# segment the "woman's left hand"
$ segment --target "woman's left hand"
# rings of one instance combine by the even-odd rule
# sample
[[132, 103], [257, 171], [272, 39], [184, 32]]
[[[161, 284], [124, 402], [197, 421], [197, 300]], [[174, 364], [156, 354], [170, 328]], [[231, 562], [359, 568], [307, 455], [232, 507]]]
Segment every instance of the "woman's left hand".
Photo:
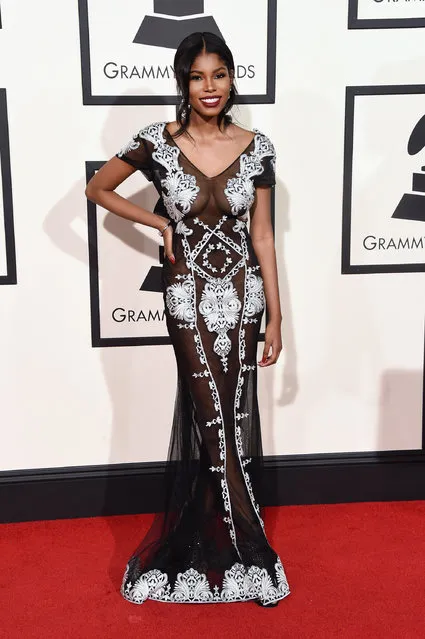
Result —
[[[282, 349], [281, 327], [279, 322], [269, 321], [266, 327], [265, 334], [265, 340], [262, 360], [258, 363], [262, 368], [276, 363]], [[270, 353], [271, 348], [271, 355]]]

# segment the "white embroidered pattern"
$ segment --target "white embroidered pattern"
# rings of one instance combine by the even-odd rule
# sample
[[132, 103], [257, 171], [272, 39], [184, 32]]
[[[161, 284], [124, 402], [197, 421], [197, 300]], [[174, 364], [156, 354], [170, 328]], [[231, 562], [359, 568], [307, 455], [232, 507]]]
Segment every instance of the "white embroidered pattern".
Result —
[[243, 216], [237, 218], [235, 223], [233, 227], [234, 231], [238, 231], [243, 230], [246, 226], [246, 221]]
[[221, 418], [222, 417], [218, 416], [217, 417], [210, 421], [207, 421], [205, 425], [206, 427], [210, 427], [214, 425], [222, 423], [221, 422]]
[[[214, 345], [214, 352], [220, 357], [224, 372], [228, 372], [228, 357], [232, 344], [227, 334], [230, 329], [234, 328], [239, 318], [239, 312], [242, 306], [232, 281], [235, 274], [242, 268], [248, 256], [247, 247], [243, 248], [226, 234], [222, 232], [220, 227], [229, 218], [224, 214], [212, 229], [196, 216], [192, 221], [203, 228], [205, 233], [191, 250], [188, 242], [184, 242], [184, 251], [187, 267], [195, 272], [206, 281], [199, 306], [199, 311], [204, 318], [209, 331], [218, 333]], [[226, 257], [222, 271], [234, 261], [234, 266], [221, 278], [212, 276], [208, 271], [208, 256], [213, 249], [218, 249], [224, 251]], [[241, 231], [246, 227], [236, 221], [234, 226]], [[219, 237], [219, 241], [215, 244], [210, 241]], [[234, 252], [234, 257], [230, 256]]]
[[229, 178], [224, 192], [230, 204], [232, 214], [236, 215], [241, 211], [250, 211], [254, 201], [255, 188], [252, 178], [259, 175], [264, 172], [263, 158], [269, 157], [273, 170], [275, 166], [275, 149], [268, 137], [256, 130], [256, 134], [254, 138], [254, 148], [249, 155], [245, 153], [240, 156], [240, 169], [235, 178]]
[[150, 141], [155, 147], [151, 157], [166, 169], [166, 177], [161, 180], [161, 184], [164, 190], [163, 195], [163, 201], [169, 215], [175, 222], [179, 222], [190, 210], [191, 205], [195, 200], [200, 189], [197, 185], [195, 176], [185, 173], [180, 165], [178, 161], [180, 150], [178, 146], [172, 146], [167, 144], [164, 136], [165, 122], [159, 122], [150, 125], [139, 131], [138, 136]]
[[[180, 153], [179, 147], [168, 144], [164, 135], [166, 122], [156, 122], [142, 129], [117, 153], [119, 157], [140, 147], [140, 137], [150, 141], [155, 147], [151, 157], [166, 169], [166, 177], [161, 180], [161, 184], [164, 189], [163, 200], [169, 216], [178, 223], [189, 211], [200, 189], [197, 185], [195, 176], [184, 172], [178, 161]], [[248, 212], [251, 208], [254, 201], [255, 188], [252, 178], [264, 172], [263, 158], [268, 157], [274, 173], [276, 166], [276, 154], [273, 144], [269, 138], [255, 128], [254, 148], [249, 154], [244, 153], [239, 157], [240, 169], [235, 178], [229, 178], [224, 192], [230, 204], [232, 214], [237, 216], [240, 211]]]
[[121, 149], [117, 154], [120, 158], [124, 155], [128, 153], [133, 150], [137, 150], [140, 146], [140, 142], [137, 138], [140, 136], [137, 132], [136, 134], [134, 134], [132, 139], [124, 146]]
[[231, 281], [224, 282], [220, 279], [213, 279], [206, 283], [204, 288], [199, 306], [199, 310], [204, 319], [208, 329], [210, 332], [215, 331], [218, 335], [214, 343], [213, 348], [214, 352], [220, 356], [223, 366], [224, 371], [227, 372], [228, 368], [227, 363], [227, 357], [231, 348], [231, 342], [227, 334], [228, 330], [235, 327], [239, 317], [239, 312], [242, 305], [238, 298], [236, 289]]
[[247, 568], [241, 563], [234, 563], [230, 569], [225, 571], [221, 588], [216, 585], [211, 589], [206, 573], [201, 573], [192, 567], [178, 575], [172, 588], [167, 574], [157, 570], [152, 570], [142, 574], [134, 583], [126, 580], [129, 570], [128, 564], [121, 584], [121, 594], [127, 600], [136, 604], [141, 604], [148, 599], [173, 603], [214, 603], [244, 601], [259, 599], [264, 603], [269, 603], [282, 599], [287, 596], [290, 592], [283, 566], [279, 557], [274, 565], [276, 586], [267, 570], [254, 565]]
[[220, 472], [224, 473], [224, 466], [222, 465], [220, 466], [216, 466], [218, 467], [211, 466], [209, 469], [214, 472]]
[[194, 281], [192, 275], [183, 275], [179, 277], [184, 278], [182, 283], [178, 282], [169, 286], [166, 291], [166, 303], [171, 315], [178, 319], [183, 320], [187, 323], [189, 328], [193, 328], [196, 311], [195, 312], [194, 297]]
[[[241, 241], [240, 245], [222, 234], [221, 239], [241, 256], [234, 268], [222, 278], [213, 278], [195, 260], [205, 254], [210, 239], [221, 232], [220, 227], [227, 216], [223, 216], [212, 230], [198, 218], [194, 218], [194, 222], [204, 228], [205, 233], [192, 250], [187, 239], [187, 233], [182, 233], [183, 250], [187, 266], [191, 271], [190, 275], [177, 275], [178, 280], [187, 278], [184, 284], [173, 284], [168, 287], [166, 293], [166, 302], [171, 314], [190, 323], [178, 326], [195, 328], [194, 339], [200, 362], [208, 367], [203, 375], [209, 378], [208, 382], [215, 411], [217, 416], [206, 423], [207, 428], [217, 424], [222, 424], [221, 405], [217, 386], [208, 365], [197, 325], [194, 274], [195, 270], [206, 282], [198, 307], [200, 313], [204, 318], [208, 330], [217, 332], [217, 337], [212, 350], [221, 358], [224, 372], [228, 371], [227, 358], [231, 348], [231, 341], [227, 334], [228, 330], [235, 327], [240, 318], [241, 304], [231, 278], [241, 268], [245, 268], [244, 305], [239, 332], [239, 346], [240, 370], [237, 383], [234, 412], [236, 445], [244, 481], [253, 507], [264, 530], [259, 507], [255, 501], [250, 479], [242, 464], [243, 451], [240, 427], [235, 424], [248, 414], [238, 412], [245, 377], [241, 374], [256, 367], [244, 362], [246, 348], [244, 324], [261, 312], [264, 307], [264, 295], [262, 278], [254, 273], [260, 266], [248, 267], [244, 257], [249, 255], [245, 235], [245, 227], [236, 221], [234, 225], [240, 234]], [[224, 509], [229, 515], [222, 518], [229, 526], [229, 534], [237, 550], [236, 536], [231, 514], [231, 504], [226, 475], [226, 449], [224, 428], [218, 428], [220, 458], [224, 463], [223, 478], [220, 482]]]
[[195, 373], [197, 372], [192, 373], [192, 377], [198, 378], [207, 377], [209, 376], [209, 371], [207, 370], [205, 370], [198, 373]]
[[252, 316], [256, 315], [265, 307], [265, 300], [263, 282], [262, 278], [248, 269], [248, 273], [246, 277], [246, 297], [245, 302], [244, 323], [247, 323], [247, 318], [252, 318]]
[[[255, 503], [250, 478], [244, 467], [250, 460], [243, 459], [242, 432], [238, 422], [250, 415], [238, 412], [245, 378], [243, 373], [255, 369], [255, 365], [244, 363], [246, 350], [244, 325], [258, 320], [265, 303], [262, 277], [254, 273], [260, 266], [248, 267], [249, 253], [245, 237], [247, 214], [254, 200], [253, 177], [264, 171], [263, 158], [269, 156], [274, 167], [274, 147], [265, 135], [256, 132], [253, 152], [240, 156], [240, 169], [235, 178], [228, 179], [225, 194], [230, 204], [232, 215], [245, 212], [234, 221], [233, 230], [240, 234], [240, 244], [220, 229], [229, 216], [223, 214], [212, 229], [198, 217], [191, 218], [189, 226], [184, 220], [199, 192], [195, 176], [184, 173], [178, 161], [180, 149], [167, 144], [164, 135], [165, 123], [158, 123], [141, 130], [138, 135], [154, 144], [153, 158], [167, 170], [161, 182], [163, 189], [163, 200], [169, 215], [176, 223], [175, 232], [180, 235], [188, 275], [176, 274], [176, 282], [166, 288], [166, 304], [171, 316], [184, 322], [177, 327], [192, 330], [196, 350], [200, 362], [206, 368], [191, 375], [202, 383], [208, 383], [216, 416], [205, 423], [207, 427], [217, 426], [218, 444], [221, 465], [209, 467], [211, 471], [222, 473], [221, 488], [224, 509], [227, 514], [222, 520], [228, 524], [230, 538], [239, 556], [226, 471], [226, 439], [219, 393], [206, 356], [198, 326], [195, 274], [206, 281], [198, 308], [209, 331], [218, 333], [212, 349], [221, 359], [224, 372], [228, 371], [228, 357], [232, 345], [228, 333], [240, 320], [238, 347], [240, 367], [234, 403], [235, 441], [242, 474], [253, 507], [263, 528], [259, 506]], [[280, 576], [279, 560], [276, 566], [280, 591], [276, 589], [264, 568], [252, 566], [246, 571], [242, 564], [235, 564], [226, 574], [222, 591], [215, 586], [212, 593], [206, 577], [192, 568], [179, 574], [172, 592], [167, 575], [156, 570], [141, 575], [134, 585], [126, 584], [124, 597], [139, 604], [148, 597], [166, 601], [184, 602], [237, 601], [259, 597], [269, 601], [286, 596], [287, 582], [282, 569], [283, 578]], [[211, 250], [224, 251], [225, 258], [220, 271], [223, 277], [214, 277], [208, 272], [217, 273], [217, 269], [208, 261]], [[245, 270], [243, 312], [240, 318], [242, 305], [232, 280], [241, 268]], [[188, 239], [194, 232], [192, 224], [201, 226], [204, 232], [200, 240], [191, 248]], [[141, 144], [134, 139], [125, 147], [132, 150]]]
[[193, 234], [193, 229], [188, 228], [186, 224], [181, 220], [176, 224], [175, 231], [178, 234], [190, 235]]
[[[239, 414], [237, 410], [240, 406], [242, 391], [245, 380], [243, 373], [245, 372], [244, 362], [246, 351], [244, 320], [256, 313], [262, 312], [264, 304], [263, 282], [261, 277], [254, 274], [255, 267], [249, 267], [245, 262], [245, 273], [244, 284], [245, 288], [244, 297], [244, 305], [242, 313], [242, 321], [240, 325], [239, 336], [239, 370], [234, 405], [235, 435], [235, 442], [241, 470], [251, 502], [263, 531], [265, 532], [265, 526], [260, 514], [260, 508], [255, 499], [249, 474], [244, 468], [244, 464], [242, 458], [244, 456], [241, 427], [237, 423]], [[246, 239], [243, 233], [240, 232], [242, 245], [246, 245]]]
[[[232, 542], [240, 558], [241, 558], [237, 545], [235, 529], [232, 517], [232, 513], [229, 490], [227, 482], [226, 469], [226, 444], [224, 428], [218, 428], [220, 459], [223, 460], [224, 473], [224, 477], [221, 481], [222, 496], [224, 509], [229, 513], [229, 517], [223, 517], [223, 520], [228, 524], [229, 534]], [[223, 424], [223, 416], [219, 393], [215, 380], [210, 368], [204, 349], [197, 322], [197, 316], [195, 311], [194, 316], [194, 339], [197, 351], [201, 364], [205, 365], [208, 372], [209, 379], [208, 383], [210, 390], [216, 416], [217, 423]], [[189, 276], [194, 283], [194, 261], [190, 246], [185, 234], [182, 239], [184, 253], [188, 267], [191, 270]], [[196, 287], [193, 286], [191, 301], [191, 307], [196, 309]], [[166, 295], [170, 289], [172, 285], [167, 288]], [[206, 278], [211, 278], [208, 274]]]
[[220, 269], [221, 274], [225, 272], [228, 265], [232, 264], [232, 259], [230, 256], [230, 250], [220, 241], [215, 245], [211, 243], [206, 249], [203, 255], [203, 265], [214, 273], [217, 273], [218, 268], [211, 264], [208, 257], [211, 252], [214, 251], [220, 250], [224, 252], [226, 256], [223, 265]]

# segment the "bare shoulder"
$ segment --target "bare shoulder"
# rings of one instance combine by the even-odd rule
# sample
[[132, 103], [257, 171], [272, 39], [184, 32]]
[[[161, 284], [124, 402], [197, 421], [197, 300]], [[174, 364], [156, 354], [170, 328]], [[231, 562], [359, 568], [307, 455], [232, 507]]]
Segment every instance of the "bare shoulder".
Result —
[[170, 122], [165, 122], [165, 126], [169, 133], [173, 135], [180, 127], [180, 126], [177, 121], [174, 121]]
[[229, 124], [229, 134], [233, 137], [234, 141], [240, 145], [246, 143], [248, 145], [255, 135], [255, 131], [248, 130], [233, 123]]

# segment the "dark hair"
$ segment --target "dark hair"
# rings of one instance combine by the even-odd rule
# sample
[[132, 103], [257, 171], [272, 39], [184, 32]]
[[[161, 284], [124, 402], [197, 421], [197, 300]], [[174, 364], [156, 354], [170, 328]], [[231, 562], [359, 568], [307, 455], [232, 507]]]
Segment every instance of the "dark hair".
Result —
[[231, 51], [223, 39], [211, 32], [195, 32], [184, 38], [178, 47], [174, 59], [174, 71], [176, 79], [178, 92], [181, 97], [181, 101], [178, 107], [176, 118], [180, 128], [173, 134], [175, 138], [185, 133], [190, 120], [189, 93], [190, 71], [193, 63], [197, 56], [204, 52], [217, 54], [224, 63], [232, 79], [232, 83], [229, 98], [224, 107], [218, 116], [218, 127], [220, 128], [223, 123], [226, 128], [232, 120], [228, 113], [234, 105], [237, 92], [234, 84], [235, 68], [233, 56]]

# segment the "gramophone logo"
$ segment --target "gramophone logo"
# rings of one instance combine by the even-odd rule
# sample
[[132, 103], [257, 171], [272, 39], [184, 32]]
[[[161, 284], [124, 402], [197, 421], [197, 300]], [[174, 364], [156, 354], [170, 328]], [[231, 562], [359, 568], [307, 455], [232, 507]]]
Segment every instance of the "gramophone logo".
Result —
[[425, 181], [425, 170], [423, 154], [425, 146], [425, 117], [423, 109], [425, 87], [421, 85], [347, 87], [346, 100], [346, 129], [345, 133], [342, 250], [342, 273], [425, 272]]
[[[186, 36], [196, 31], [210, 31], [225, 39], [234, 54], [240, 103], [273, 103], [275, 99], [276, 35], [277, 0], [264, 0], [259, 3], [251, 3], [248, 11], [246, 0], [232, 0], [231, 4], [226, 0], [109, 0], [79, 0], [79, 10], [83, 96], [84, 104], [177, 104], [176, 85], [173, 64], [175, 49]], [[240, 15], [244, 17], [243, 30], [240, 26]]]
[[204, 0], [154, 0], [154, 16], [146, 15], [133, 41], [135, 43], [176, 49], [181, 41], [191, 33], [198, 31], [209, 31], [223, 37], [213, 17], [209, 16], [199, 15], [204, 13]]
[[[403, 194], [402, 198], [392, 216], [394, 218], [409, 220], [425, 221], [425, 166], [421, 166], [420, 172], [414, 172], [412, 179], [412, 192]], [[409, 155], [415, 155], [422, 151], [425, 146], [425, 115], [419, 119], [410, 136], [407, 148]]]

